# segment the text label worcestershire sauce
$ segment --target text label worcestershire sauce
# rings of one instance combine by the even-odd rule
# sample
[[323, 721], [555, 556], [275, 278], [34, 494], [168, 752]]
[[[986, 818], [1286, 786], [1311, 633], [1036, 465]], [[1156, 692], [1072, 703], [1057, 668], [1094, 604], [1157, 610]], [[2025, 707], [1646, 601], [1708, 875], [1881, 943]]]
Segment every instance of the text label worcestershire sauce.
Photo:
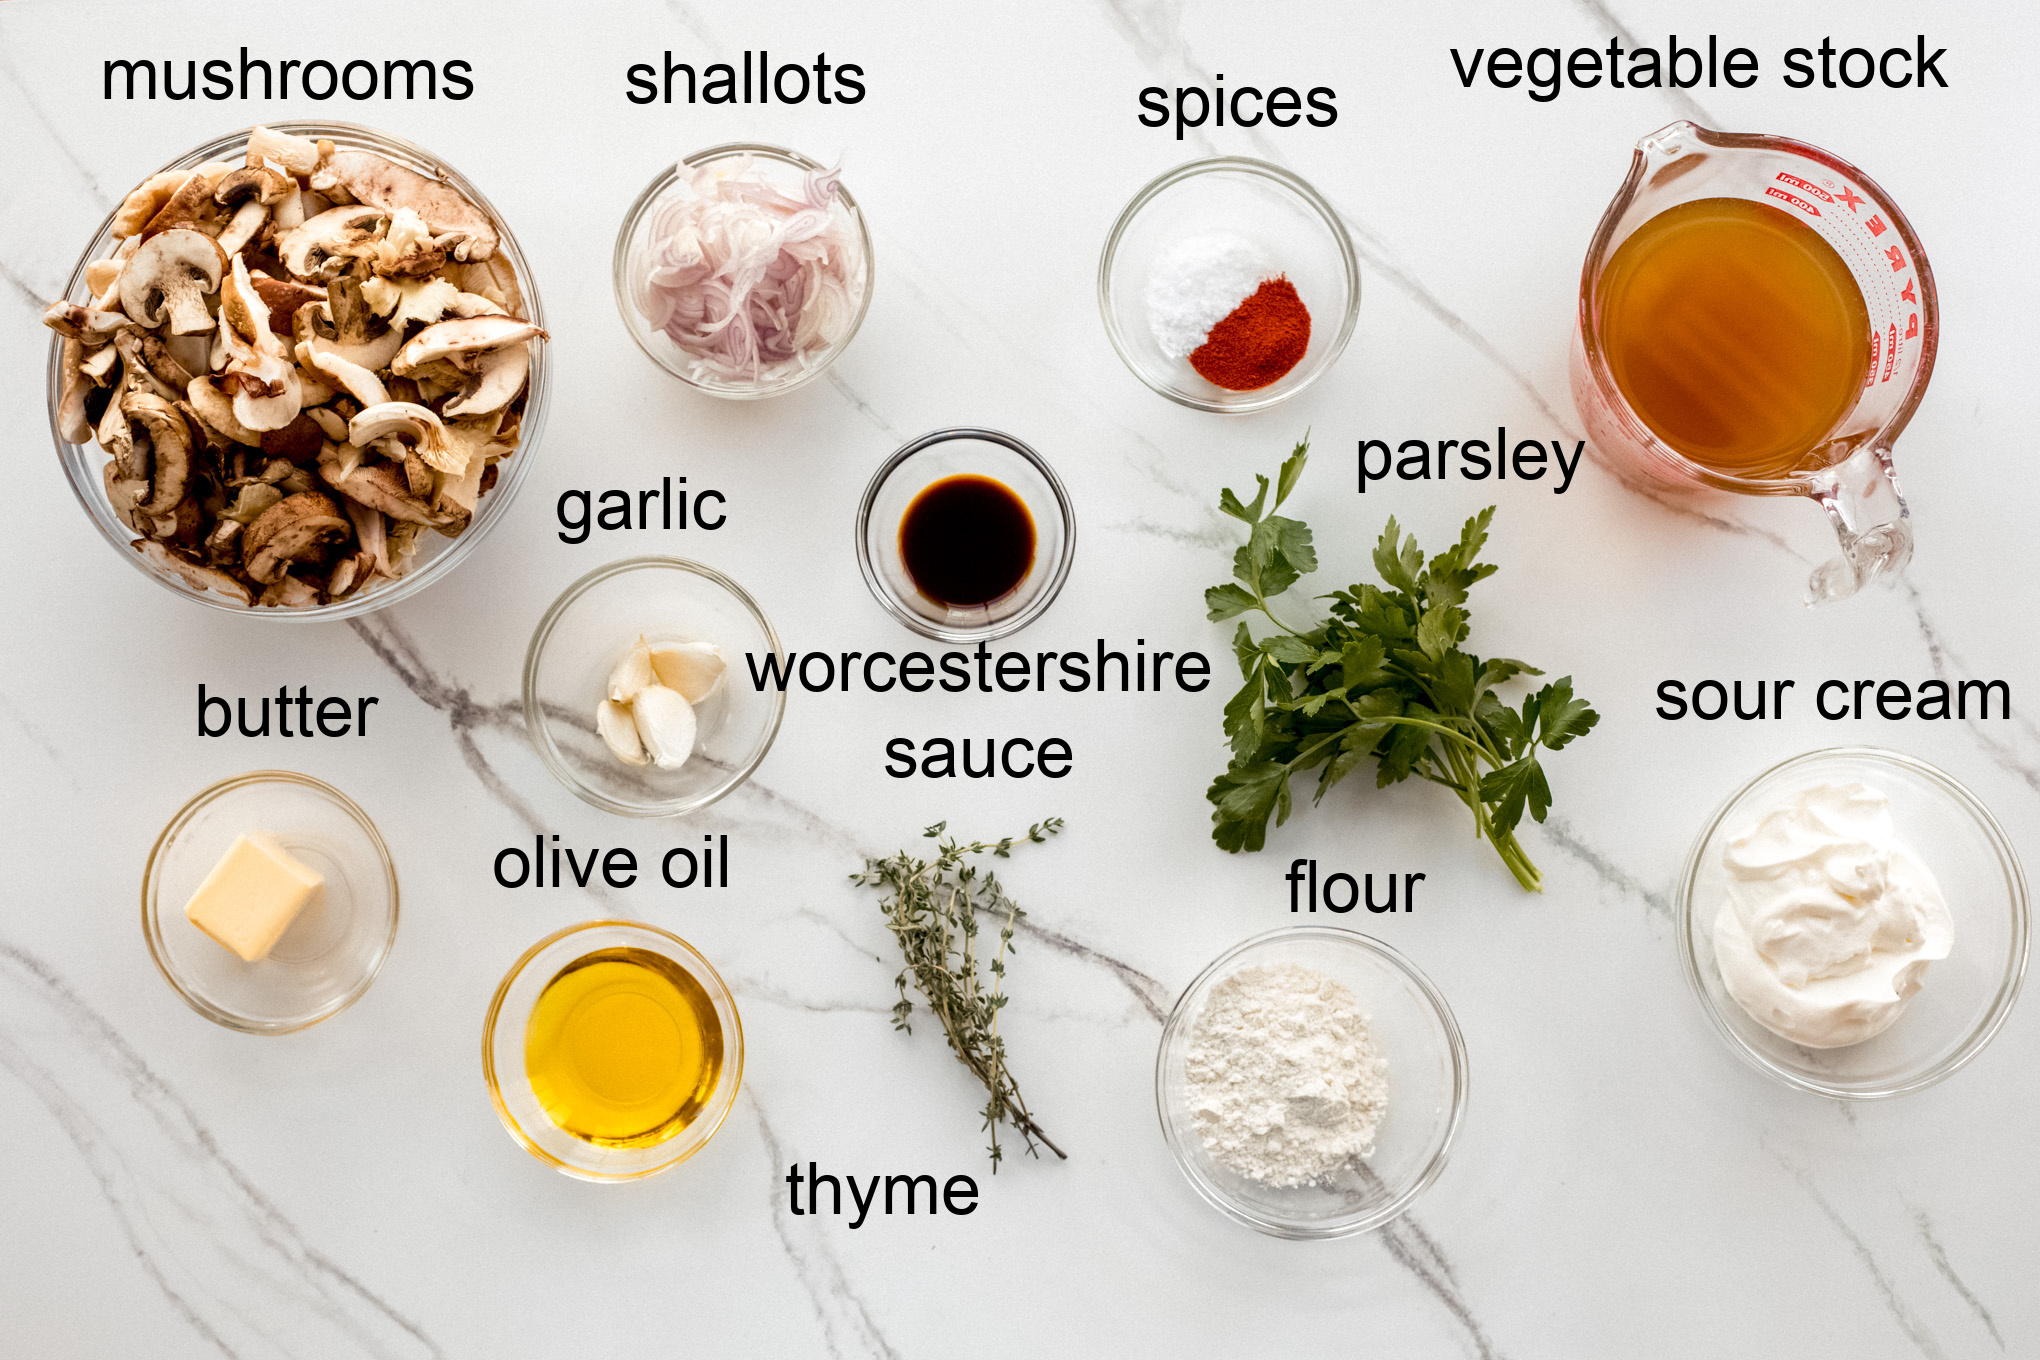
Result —
[[1809, 226], [1782, 209], [1739, 198], [1709, 198], [1678, 205], [1645, 222], [1615, 251], [1596, 284], [1596, 333], [1614, 380], [1630, 407], [1657, 436], [1692, 461], [1737, 477], [1772, 478], [1802, 467], [1850, 410], [1864, 384], [1870, 361], [1869, 321], [1863, 296], [1838, 253]]

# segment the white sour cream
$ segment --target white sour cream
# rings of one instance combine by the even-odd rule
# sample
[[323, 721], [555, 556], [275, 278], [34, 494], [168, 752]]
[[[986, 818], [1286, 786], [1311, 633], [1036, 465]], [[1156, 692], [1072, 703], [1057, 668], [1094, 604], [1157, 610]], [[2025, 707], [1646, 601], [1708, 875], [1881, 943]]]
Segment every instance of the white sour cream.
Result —
[[1859, 781], [1819, 783], [1788, 795], [1730, 841], [1722, 854], [1728, 877], [1727, 898], [1714, 918], [1715, 956], [1727, 990], [1752, 1018], [1784, 1038], [1815, 1049], [1852, 1045], [1880, 1033], [1895, 1021], [1907, 1000], [1921, 988], [1928, 964], [1951, 953], [1953, 917], [1932, 874], [1913, 851], [1895, 837], [1887, 796]]

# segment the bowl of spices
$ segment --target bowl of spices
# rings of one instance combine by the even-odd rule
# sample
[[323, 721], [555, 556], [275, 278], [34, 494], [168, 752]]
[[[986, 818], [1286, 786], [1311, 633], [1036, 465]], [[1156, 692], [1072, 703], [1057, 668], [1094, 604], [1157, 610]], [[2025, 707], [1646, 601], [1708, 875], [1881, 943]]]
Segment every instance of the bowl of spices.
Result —
[[2029, 908], [2023, 870], [2005, 830], [1973, 794], [1948, 774], [1917, 758], [1871, 746], [1806, 752], [1764, 771], [1732, 795], [1701, 830], [1681, 876], [1678, 899], [1681, 963], [1714, 1029], [1741, 1058], [1789, 1086], [1836, 1099], [1877, 1099], [1921, 1090], [1950, 1076], [1975, 1058], [2003, 1026], [2021, 986], [2028, 956]]
[[1203, 411], [1238, 412], [1266, 409], [1310, 385], [1337, 359], [1353, 333], [1360, 297], [1359, 269], [1351, 242], [1335, 211], [1306, 181], [1282, 168], [1251, 158], [1223, 157], [1189, 163], [1167, 172], [1142, 189], [1123, 211], [1107, 239], [1099, 267], [1099, 302], [1109, 339], [1130, 369], [1151, 388], [1174, 401]]
[[1361, 933], [1334, 927], [1299, 927], [1263, 933], [1220, 955], [1181, 995], [1164, 1026], [1156, 1064], [1156, 1096], [1164, 1138], [1196, 1193], [1230, 1218], [1274, 1236], [1303, 1240], [1340, 1237], [1377, 1229], [1400, 1215], [1442, 1172], [1464, 1113], [1468, 1091], [1467, 1051], [1451, 1010], [1430, 980], [1398, 951]]
[[873, 278], [871, 241], [858, 205], [840, 181], [839, 172], [784, 147], [734, 142], [705, 149], [664, 170], [641, 194], [624, 219], [613, 252], [613, 285], [619, 311], [633, 339], [659, 366], [705, 393], [727, 399], [753, 399], [786, 393], [818, 377], [852, 341], [870, 304]]
[[896, 451], [872, 478], [859, 509], [856, 530], [860, 568], [875, 597], [897, 619], [921, 635], [956, 644], [994, 639], [1019, 631], [1046, 611], [1062, 588], [1074, 555], [1074, 518], [1068, 498], [1053, 469], [1036, 451], [1010, 435], [984, 429], [952, 428], [926, 434]]
[[483, 1055], [485, 1076], [495, 1108], [511, 1136], [537, 1159], [572, 1177], [607, 1182], [640, 1179], [675, 1166], [705, 1147], [728, 1114], [741, 1082], [745, 1054], [741, 1023], [728, 987], [704, 957], [683, 939], [653, 925], [602, 919], [570, 927], [539, 941], [514, 964], [496, 992], [485, 1021]]

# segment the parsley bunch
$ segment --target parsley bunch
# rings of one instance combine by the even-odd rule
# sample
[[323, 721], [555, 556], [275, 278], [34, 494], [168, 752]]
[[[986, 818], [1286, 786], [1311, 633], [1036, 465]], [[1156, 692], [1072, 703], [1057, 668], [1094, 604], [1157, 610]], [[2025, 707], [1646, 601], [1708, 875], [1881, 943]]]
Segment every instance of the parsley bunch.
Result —
[[1600, 715], [1573, 694], [1570, 676], [1548, 683], [1512, 709], [1494, 688], [1518, 676], [1544, 674], [1519, 660], [1480, 657], [1460, 648], [1469, 631], [1468, 592], [1497, 568], [1477, 561], [1495, 508], [1468, 519], [1456, 544], [1428, 558], [1390, 517], [1372, 556], [1384, 587], [1362, 584], [1329, 595], [1331, 617], [1306, 632], [1288, 627], [1268, 604], [1317, 567], [1311, 531], [1303, 522], [1275, 514], [1301, 477], [1308, 453], [1307, 436], [1281, 465], [1269, 507], [1270, 480], [1257, 474], [1258, 495], [1244, 506], [1230, 488], [1221, 492], [1220, 510], [1250, 526], [1250, 537], [1234, 556], [1234, 582], [1206, 590], [1208, 617], [1215, 622], [1258, 611], [1279, 630], [1256, 640], [1243, 620], [1233, 642], [1245, 683], [1224, 708], [1224, 727], [1233, 756], [1209, 789], [1216, 843], [1230, 852], [1262, 849], [1270, 815], [1281, 825], [1292, 811], [1291, 774], [1319, 770], [1314, 801], [1370, 759], [1380, 788], [1417, 776], [1451, 789], [1473, 814], [1476, 836], [1487, 839], [1525, 890], [1541, 891], [1541, 876], [1513, 835], [1525, 810], [1542, 823], [1552, 796], [1536, 750], [1556, 751], [1591, 730]]

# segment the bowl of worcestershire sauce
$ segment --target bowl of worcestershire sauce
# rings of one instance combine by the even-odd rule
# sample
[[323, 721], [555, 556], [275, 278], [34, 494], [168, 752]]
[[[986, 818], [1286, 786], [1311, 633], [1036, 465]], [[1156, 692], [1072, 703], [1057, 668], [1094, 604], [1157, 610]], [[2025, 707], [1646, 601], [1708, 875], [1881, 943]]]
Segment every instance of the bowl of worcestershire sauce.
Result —
[[999, 638], [1021, 630], [1049, 608], [1066, 579], [1074, 554], [1074, 521], [1068, 498], [1054, 471], [1038, 453], [1012, 436], [984, 429], [954, 428], [927, 433], [896, 451], [873, 477], [860, 505], [856, 529], [860, 570], [880, 605], [911, 630], [942, 641], [965, 643]]

